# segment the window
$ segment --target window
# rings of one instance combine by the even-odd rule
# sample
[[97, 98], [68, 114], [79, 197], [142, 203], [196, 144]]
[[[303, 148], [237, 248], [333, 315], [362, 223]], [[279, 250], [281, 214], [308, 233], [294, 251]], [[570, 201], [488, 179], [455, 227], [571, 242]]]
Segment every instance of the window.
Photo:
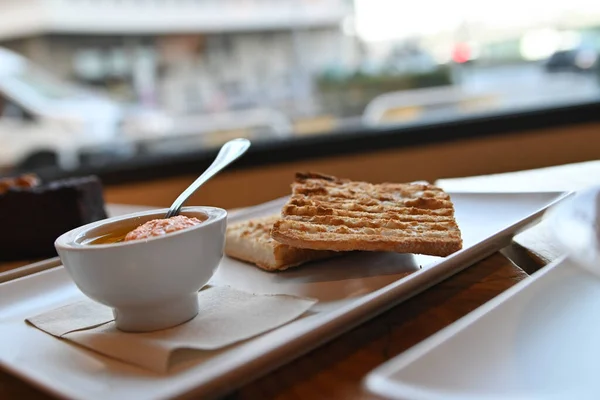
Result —
[[[468, 0], [405, 2], [383, 0], [259, 1], [232, 0], [183, 2], [138, 2], [139, 15], [144, 14], [143, 29], [127, 4], [114, 2], [114, 12], [121, 12], [119, 22], [107, 21], [101, 34], [70, 27], [59, 39], [50, 32], [40, 32], [36, 38], [11, 36], [10, 45], [21, 53], [0, 52], [0, 85], [25, 98], [44, 112], [59, 114], [62, 119], [79, 121], [88, 134], [114, 140], [114, 149], [126, 142], [145, 151], [130, 157], [162, 156], [160, 144], [168, 140], [170, 157], [180, 149], [182, 154], [214, 148], [225, 136], [220, 128], [210, 132], [210, 125], [195, 122], [219, 118], [219, 124], [253, 130], [254, 115], [277, 115], [277, 126], [252, 135], [256, 142], [295, 140], [308, 134], [335, 137], [351, 133], [374, 134], [383, 130], [474, 118], [492, 113], [513, 112], [600, 100], [600, 3], [581, 0], [562, 2], [507, 0], [493, 3]], [[96, 89], [87, 91], [63, 80], [74, 72], [78, 80]], [[182, 20], [182, 24], [165, 25], [163, 16]], [[53, 57], [42, 57], [39, 48], [53, 48]], [[132, 20], [131, 30], [121, 26], [124, 17]], [[42, 46], [26, 45], [37, 40]], [[56, 7], [68, 7], [68, 3], [58, 3]], [[0, 4], [0, 25], [4, 19]], [[22, 60], [13, 64], [3, 60]], [[90, 1], [87, 8], [97, 7]], [[79, 25], [85, 26], [85, 15]]]
[[30, 90], [40, 97], [48, 101], [59, 100], [75, 96], [76, 94], [76, 89], [71, 85], [66, 82], [62, 82], [58, 79], [50, 74], [32, 65], [28, 65], [21, 70], [15, 73], [12, 78], [26, 89]]
[[102, 79], [106, 73], [106, 63], [100, 50], [92, 48], [86, 48], [82, 49], [76, 50], [73, 58], [74, 68], [76, 75], [83, 80], [93, 81]]
[[26, 110], [13, 102], [13, 101], [8, 99], [1, 95], [0, 96], [0, 119], [5, 118], [13, 120], [24, 121], [33, 121], [35, 116]]

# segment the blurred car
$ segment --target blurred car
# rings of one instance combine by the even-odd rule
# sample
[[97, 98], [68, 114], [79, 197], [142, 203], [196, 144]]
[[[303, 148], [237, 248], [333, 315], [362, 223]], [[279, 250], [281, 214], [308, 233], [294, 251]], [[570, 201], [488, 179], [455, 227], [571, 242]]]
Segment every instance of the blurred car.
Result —
[[60, 80], [42, 70], [21, 56], [6, 49], [0, 48], [0, 169], [8, 169], [21, 166], [34, 168], [55, 165], [65, 169], [75, 169], [79, 164], [80, 156], [84, 151], [93, 152], [121, 153], [129, 151], [132, 138], [161, 133], [168, 124], [168, 119], [159, 113], [123, 105], [111, 100], [108, 96]]
[[557, 51], [549, 57], [545, 64], [545, 68], [547, 72], [568, 71], [575, 71], [577, 72], [592, 71], [597, 67], [599, 60], [599, 54], [597, 50], [589, 47], [576, 47], [578, 48]]
[[143, 153], [179, 153], [196, 150], [197, 148], [221, 146], [227, 140], [237, 137], [243, 137], [252, 139], [277, 138], [285, 138], [293, 134], [294, 127], [288, 117], [280, 111], [268, 108], [254, 108], [243, 110], [235, 110], [217, 113], [185, 115], [174, 118], [169, 127], [169, 133], [164, 135], [156, 135], [147, 140], [140, 141], [136, 143], [138, 150]]

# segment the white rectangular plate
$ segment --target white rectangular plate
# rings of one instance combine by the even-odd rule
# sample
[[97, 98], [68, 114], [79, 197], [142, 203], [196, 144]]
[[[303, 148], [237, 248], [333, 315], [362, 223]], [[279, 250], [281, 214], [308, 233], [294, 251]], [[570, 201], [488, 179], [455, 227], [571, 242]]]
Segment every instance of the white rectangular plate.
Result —
[[384, 397], [399, 399], [445, 399], [600, 399], [600, 279], [563, 258], [553, 263], [530, 278], [521, 282], [460, 320], [374, 370], [366, 379], [367, 388]]
[[[50, 336], [24, 323], [24, 318], [82, 299], [82, 295], [70, 280], [63, 267], [56, 268], [0, 284], [0, 365], [33, 384], [62, 397], [85, 399], [160, 399], [183, 395], [207, 396], [221, 394], [245, 383], [308, 351], [392, 306], [450, 276], [509, 243], [512, 236], [540, 216], [544, 208], [562, 196], [557, 193], [500, 194], [451, 193], [456, 210], [457, 220], [463, 234], [465, 249], [446, 258], [387, 253], [361, 253], [312, 264], [280, 273], [268, 273], [241, 262], [225, 258], [211, 283], [219, 285], [226, 284], [244, 290], [259, 293], [283, 293], [314, 297], [320, 300], [314, 314], [240, 344], [215, 352], [184, 353], [175, 359], [171, 373], [158, 375], [116, 361]], [[281, 199], [239, 212], [230, 218], [231, 222], [278, 212], [285, 200]], [[414, 271], [411, 275], [404, 277], [405, 273]]]

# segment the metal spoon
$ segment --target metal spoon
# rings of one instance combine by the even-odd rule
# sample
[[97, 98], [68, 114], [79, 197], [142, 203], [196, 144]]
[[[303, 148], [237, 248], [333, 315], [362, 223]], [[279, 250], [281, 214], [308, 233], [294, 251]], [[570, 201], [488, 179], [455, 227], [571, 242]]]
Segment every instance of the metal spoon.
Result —
[[171, 206], [166, 214], [165, 218], [169, 218], [178, 215], [182, 206], [187, 199], [203, 184], [219, 172], [246, 152], [250, 145], [250, 141], [242, 138], [238, 138], [229, 141], [222, 146], [216, 158], [206, 171], [198, 178], [184, 191], [180, 194]]

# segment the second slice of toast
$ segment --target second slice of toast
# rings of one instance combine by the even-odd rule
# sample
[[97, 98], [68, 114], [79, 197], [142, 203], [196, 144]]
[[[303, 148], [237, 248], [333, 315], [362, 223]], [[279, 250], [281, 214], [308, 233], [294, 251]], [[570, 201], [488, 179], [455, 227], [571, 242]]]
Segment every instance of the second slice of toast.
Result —
[[337, 252], [295, 248], [278, 242], [271, 237], [270, 232], [275, 222], [279, 219], [278, 215], [265, 217], [241, 222], [228, 227], [226, 236], [225, 255], [252, 263], [265, 270], [270, 271], [284, 270], [311, 261], [332, 257], [338, 254]]

